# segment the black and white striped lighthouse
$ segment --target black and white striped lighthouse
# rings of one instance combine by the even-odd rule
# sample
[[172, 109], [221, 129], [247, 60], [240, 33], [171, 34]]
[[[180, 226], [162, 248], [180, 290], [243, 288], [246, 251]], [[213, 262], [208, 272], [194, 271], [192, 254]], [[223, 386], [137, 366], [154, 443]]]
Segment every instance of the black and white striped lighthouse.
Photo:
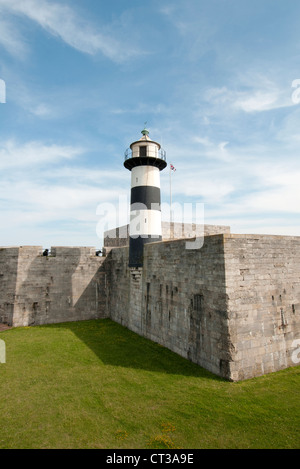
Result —
[[143, 248], [146, 243], [158, 241], [162, 241], [161, 214], [160, 175], [160, 171], [167, 167], [166, 154], [160, 144], [150, 139], [148, 129], [142, 131], [142, 138], [132, 143], [125, 153], [125, 159], [124, 166], [131, 171], [131, 198], [130, 217], [129, 240], [129, 267], [141, 267], [143, 264]]

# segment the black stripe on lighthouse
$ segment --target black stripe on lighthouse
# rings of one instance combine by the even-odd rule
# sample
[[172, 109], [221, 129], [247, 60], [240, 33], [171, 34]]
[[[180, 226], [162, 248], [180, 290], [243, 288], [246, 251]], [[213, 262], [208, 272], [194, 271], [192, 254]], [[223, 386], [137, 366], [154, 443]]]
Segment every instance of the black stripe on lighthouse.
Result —
[[162, 236], [158, 236], [157, 238], [150, 238], [152, 237], [145, 238], [141, 237], [135, 238], [131, 238], [130, 236], [129, 243], [129, 267], [140, 267], [143, 265], [143, 261], [144, 245], [148, 243], [159, 241], [162, 241]]
[[152, 210], [160, 210], [161, 202], [160, 188], [151, 186], [135, 186], [137, 187], [132, 187], [131, 192], [131, 207], [135, 204], [141, 204], [145, 209]]
[[[131, 188], [131, 213], [132, 217], [131, 224], [132, 231], [130, 235], [129, 244], [129, 267], [141, 267], [143, 264], [143, 260], [144, 246], [145, 244], [162, 240], [161, 231], [161, 217], [160, 213], [161, 209], [161, 201], [160, 188], [153, 186], [136, 186]], [[157, 223], [157, 217], [160, 223]]]

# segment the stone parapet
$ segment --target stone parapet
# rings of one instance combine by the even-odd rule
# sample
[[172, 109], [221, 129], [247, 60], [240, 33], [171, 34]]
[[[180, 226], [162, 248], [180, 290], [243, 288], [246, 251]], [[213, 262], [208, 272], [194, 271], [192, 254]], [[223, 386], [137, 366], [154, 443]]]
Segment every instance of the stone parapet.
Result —
[[128, 268], [129, 247], [107, 248], [107, 257], [96, 257], [94, 247], [51, 247], [50, 256], [44, 256], [42, 246], [29, 246], [0, 248], [0, 322], [10, 326], [23, 326], [82, 320], [107, 317], [191, 360], [215, 374], [227, 379], [236, 381], [250, 378], [298, 364], [300, 357], [300, 237], [264, 235], [238, 235], [227, 233], [205, 235], [203, 244], [191, 243], [191, 237], [145, 244], [143, 268]]

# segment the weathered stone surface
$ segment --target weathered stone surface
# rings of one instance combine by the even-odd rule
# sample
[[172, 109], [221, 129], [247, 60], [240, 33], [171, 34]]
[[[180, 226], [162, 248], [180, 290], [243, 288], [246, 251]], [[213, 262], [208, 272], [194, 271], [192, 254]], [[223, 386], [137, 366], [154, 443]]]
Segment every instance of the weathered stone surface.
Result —
[[21, 247], [19, 248], [7, 248], [0, 250], [0, 322], [15, 326], [23, 326], [97, 318], [105, 316], [106, 303], [105, 280], [106, 273], [103, 268], [104, 258], [95, 256], [95, 250], [91, 248], [69, 248], [59, 247], [51, 249], [51, 256], [42, 256], [43, 251], [41, 247]]
[[[231, 368], [232, 378], [237, 380], [249, 378], [295, 365], [292, 359], [295, 340], [300, 338], [300, 317], [299, 313], [300, 297], [300, 237], [251, 235], [224, 235], [224, 248], [226, 279], [226, 289], [228, 297], [228, 302], [227, 306], [230, 319], [229, 328], [229, 333], [234, 346], [233, 362]], [[235, 257], [239, 259], [238, 267], [229, 260]], [[243, 251], [243, 256], [238, 255]]]
[[169, 348], [179, 354], [203, 366], [213, 372], [228, 377], [224, 370], [224, 360], [230, 359], [230, 342], [226, 309], [225, 274], [222, 236], [209, 236], [200, 250], [188, 250], [184, 240], [148, 244], [144, 251], [144, 264], [142, 272], [137, 275], [136, 270], [127, 268], [128, 250], [121, 248], [112, 250], [110, 287], [115, 294], [110, 294], [110, 317], [140, 334]]
[[300, 237], [222, 234], [206, 235], [202, 249], [187, 249], [186, 241], [190, 242], [190, 238], [147, 244], [144, 250], [144, 268], [128, 269], [128, 246], [109, 249], [107, 257], [96, 257], [94, 248], [73, 248], [61, 247], [51, 248], [51, 256], [42, 256], [42, 247], [0, 248], [0, 322], [15, 326], [21, 326], [108, 317], [139, 334], [159, 343], [222, 377], [233, 380], [242, 380], [296, 365], [294, 350], [300, 340]]
[[[209, 225], [205, 224], [201, 225], [192, 223], [162, 222], [162, 240], [165, 241], [176, 239], [182, 239], [198, 237], [203, 235], [206, 236], [217, 234], [230, 234], [230, 226]], [[129, 245], [129, 225], [124, 225], [124, 226], [109, 230], [104, 233], [104, 244], [105, 248], [116, 247], [123, 247]]]

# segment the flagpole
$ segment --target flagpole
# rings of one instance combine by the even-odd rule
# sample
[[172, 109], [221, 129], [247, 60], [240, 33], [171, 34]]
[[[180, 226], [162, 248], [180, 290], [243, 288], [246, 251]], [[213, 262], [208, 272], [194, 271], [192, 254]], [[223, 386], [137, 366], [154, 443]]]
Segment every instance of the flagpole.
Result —
[[174, 225], [172, 213], [172, 174], [173, 170], [175, 172], [176, 170], [172, 164], [170, 164], [170, 172], [169, 176], [170, 180], [170, 238], [174, 238]]
[[172, 191], [171, 176], [172, 171], [171, 168], [171, 164], [170, 167], [170, 228], [171, 230], [172, 216]]

